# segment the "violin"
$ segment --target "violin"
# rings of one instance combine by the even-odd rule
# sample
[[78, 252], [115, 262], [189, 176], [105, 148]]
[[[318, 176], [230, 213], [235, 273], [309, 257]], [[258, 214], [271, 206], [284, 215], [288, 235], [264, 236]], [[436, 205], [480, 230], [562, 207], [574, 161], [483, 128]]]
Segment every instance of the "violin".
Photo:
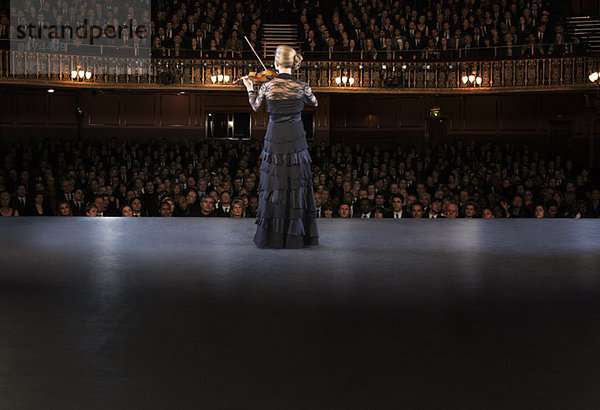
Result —
[[278, 74], [274, 71], [270, 70], [265, 70], [260, 72], [251, 72], [247, 75], [239, 78], [234, 81], [233, 84], [236, 84], [244, 79], [249, 79], [255, 83], [263, 83], [272, 79]]

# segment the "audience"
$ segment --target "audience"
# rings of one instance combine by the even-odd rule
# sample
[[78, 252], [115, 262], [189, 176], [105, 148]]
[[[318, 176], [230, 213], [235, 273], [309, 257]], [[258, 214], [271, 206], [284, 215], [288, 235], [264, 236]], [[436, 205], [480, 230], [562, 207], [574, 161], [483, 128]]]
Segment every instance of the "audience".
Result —
[[[465, 58], [492, 57], [496, 55], [513, 56], [547, 54], [558, 55], [585, 51], [580, 44], [573, 49], [567, 43], [576, 40], [567, 38], [563, 26], [562, 5], [560, 1], [541, 1], [493, 0], [484, 2], [472, 1], [435, 0], [426, 2], [391, 0], [341, 0], [330, 2], [320, 2], [320, 7], [300, 7], [300, 20], [298, 24], [302, 49], [307, 58], [357, 59], [361, 53], [364, 59], [388, 60], [395, 59], [409, 60], [423, 58], [433, 59], [461, 57]], [[490, 53], [485, 48], [503, 47]]]
[[[413, 147], [408, 149], [398, 146], [390, 148], [322, 144], [311, 147], [316, 206], [318, 218], [388, 218], [392, 219], [419, 218], [600, 218], [600, 190], [594, 183], [588, 169], [578, 167], [571, 160], [555, 154], [546, 156], [528, 146], [457, 141], [451, 144], [431, 145], [420, 151]], [[112, 139], [107, 143], [96, 141], [34, 140], [26, 144], [7, 144], [0, 148], [0, 216], [38, 216], [209, 217], [252, 218], [256, 216], [261, 145], [259, 141], [225, 142], [210, 140], [169, 144], [166, 140], [128, 143]]]
[[[251, 51], [242, 36], [247, 36], [255, 48], [260, 49], [264, 22], [297, 24], [298, 28], [298, 40], [305, 57], [323, 59], [374, 59], [378, 60], [427, 58], [431, 59], [461, 57], [468, 58], [502, 56], [558, 55], [586, 51], [579, 39], [567, 37], [563, 25], [562, 2], [558, 0], [525, 1], [521, 0], [444, 0], [420, 1], [398, 0], [249, 0], [241, 1], [207, 0], [184, 1], [172, 0], [152, 0], [149, 5], [141, 1], [135, 1], [128, 5], [128, 12], [142, 20], [151, 20], [147, 41], [142, 46], [151, 47], [153, 57], [251, 58]], [[102, 3], [92, 1], [75, 8], [64, 2], [53, 8], [48, 7], [46, 2], [32, 2], [29, 11], [30, 19], [36, 22], [75, 22], [87, 18], [89, 23], [105, 27], [115, 21], [113, 13], [125, 13], [114, 0]], [[7, 30], [8, 2], [0, 8], [0, 34], [8, 38]], [[140, 47], [133, 39], [123, 38], [119, 45], [123, 47]], [[106, 38], [99, 38], [97, 44], [115, 44]], [[74, 44], [68, 48], [74, 52], [81, 51], [80, 44]], [[504, 47], [491, 53], [485, 48]], [[571, 42], [578, 44], [572, 48]]]

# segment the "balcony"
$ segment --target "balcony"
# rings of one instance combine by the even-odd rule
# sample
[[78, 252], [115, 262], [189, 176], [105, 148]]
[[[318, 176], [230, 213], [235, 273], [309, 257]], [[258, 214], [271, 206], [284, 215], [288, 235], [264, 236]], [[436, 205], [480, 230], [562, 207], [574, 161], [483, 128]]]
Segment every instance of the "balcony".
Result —
[[[436, 60], [432, 59], [356, 60], [317, 60], [305, 61], [302, 67], [295, 74], [298, 79], [308, 82], [316, 92], [341, 93], [385, 93], [444, 94], [467, 93], [564, 91], [593, 89], [595, 85], [588, 80], [589, 74], [600, 69], [600, 57], [596, 55], [569, 55], [553, 57], [545, 56], [540, 57]], [[169, 90], [244, 90], [243, 85], [233, 85], [234, 80], [248, 73], [262, 68], [256, 60], [233, 58], [152, 58], [95, 56], [26, 51], [4, 51], [0, 52], [0, 83], [63, 87]]]

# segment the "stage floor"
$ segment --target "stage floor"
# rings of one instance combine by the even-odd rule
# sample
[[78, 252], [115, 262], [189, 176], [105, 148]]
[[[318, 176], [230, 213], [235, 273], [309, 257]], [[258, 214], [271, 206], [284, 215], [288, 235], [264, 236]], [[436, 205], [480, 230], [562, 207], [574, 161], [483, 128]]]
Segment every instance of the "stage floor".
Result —
[[207, 219], [65, 218], [2, 218], [0, 225], [0, 409], [168, 409], [381, 409], [600, 408], [600, 221], [592, 220], [368, 220], [320, 220], [321, 246], [297, 250], [262, 250], [253, 246], [254, 220]]

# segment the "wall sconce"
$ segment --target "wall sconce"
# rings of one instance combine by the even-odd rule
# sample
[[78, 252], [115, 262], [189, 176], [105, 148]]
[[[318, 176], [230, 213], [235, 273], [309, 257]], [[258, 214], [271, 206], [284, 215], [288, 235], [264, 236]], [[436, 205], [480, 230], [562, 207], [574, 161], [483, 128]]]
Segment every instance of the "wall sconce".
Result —
[[71, 79], [74, 81], [83, 81], [85, 77], [86, 80], [90, 80], [92, 76], [92, 74], [90, 71], [86, 71], [81, 68], [82, 67], [77, 67], [77, 69], [71, 71]]
[[473, 85], [481, 85], [482, 83], [482, 77], [477, 74], [478, 73], [474, 71], [472, 74], [468, 75], [466, 74], [462, 76], [461, 80], [463, 84], [468, 85], [466, 84]]
[[347, 71], [342, 74], [334, 78], [335, 83], [339, 86], [351, 86], [354, 84], [355, 80], [353, 77], [349, 77]]
[[220, 84], [228, 83], [231, 79], [230, 75], [224, 74], [219, 70], [217, 74], [213, 74], [210, 78], [213, 84], [219, 83]]

